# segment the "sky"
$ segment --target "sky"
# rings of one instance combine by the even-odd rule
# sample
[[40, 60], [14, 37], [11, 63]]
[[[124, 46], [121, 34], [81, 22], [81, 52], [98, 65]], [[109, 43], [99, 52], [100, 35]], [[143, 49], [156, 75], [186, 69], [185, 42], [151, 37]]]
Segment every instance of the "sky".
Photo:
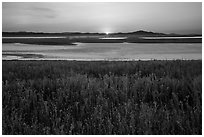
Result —
[[45, 32], [106, 32], [129, 32], [141, 30], [165, 33], [190, 34], [194, 33], [198, 34], [202, 33], [202, 2], [144, 2], [145, 3], [139, 2], [108, 2], [104, 3], [98, 2], [94, 3], [94, 2], [48, 2], [3, 2], [2, 7], [2, 31], [22, 31]]

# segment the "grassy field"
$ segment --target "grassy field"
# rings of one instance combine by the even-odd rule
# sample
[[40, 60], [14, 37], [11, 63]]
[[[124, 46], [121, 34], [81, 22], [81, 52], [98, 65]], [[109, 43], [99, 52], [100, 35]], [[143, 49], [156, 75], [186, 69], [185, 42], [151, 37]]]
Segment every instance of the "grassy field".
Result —
[[59, 61], [2, 61], [2, 134], [8, 134], [96, 134], [162, 134], [202, 134], [202, 60], [188, 61], [174, 60], [176, 61], [151, 61], [109, 62], [103, 61], [99, 62]]

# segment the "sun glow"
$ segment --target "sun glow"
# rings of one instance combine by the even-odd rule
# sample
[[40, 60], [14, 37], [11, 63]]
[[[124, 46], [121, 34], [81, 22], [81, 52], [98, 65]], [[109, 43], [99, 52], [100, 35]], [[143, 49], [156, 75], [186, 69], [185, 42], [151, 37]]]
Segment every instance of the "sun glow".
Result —
[[106, 32], [105, 31], [106, 35], [110, 34], [110, 32]]

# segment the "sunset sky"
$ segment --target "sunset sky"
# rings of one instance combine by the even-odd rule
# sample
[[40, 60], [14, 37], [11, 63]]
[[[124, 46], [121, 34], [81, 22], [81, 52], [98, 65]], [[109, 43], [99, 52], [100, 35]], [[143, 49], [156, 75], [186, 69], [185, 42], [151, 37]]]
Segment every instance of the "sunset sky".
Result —
[[125, 32], [141, 30], [151, 31], [164, 33], [168, 33], [189, 34], [193, 33], [202, 34], [202, 3], [200, 2], [191, 3], [187, 2], [163, 3], [159, 2], [151, 3], [148, 2], [144, 3], [137, 2], [127, 3], [123, 2], [115, 3], [116, 2], [108, 3], [93, 3], [89, 2], [83, 3], [73, 3], [69, 2], [65, 3], [57, 3], [49, 2], [42, 3], [33, 2], [35, 3], [17, 2], [18, 3], [11, 2], [7, 3], [3, 1], [2, 20], [2, 27], [3, 31], [14, 31], [57, 32], [73, 32], [77, 31], [84, 32]]

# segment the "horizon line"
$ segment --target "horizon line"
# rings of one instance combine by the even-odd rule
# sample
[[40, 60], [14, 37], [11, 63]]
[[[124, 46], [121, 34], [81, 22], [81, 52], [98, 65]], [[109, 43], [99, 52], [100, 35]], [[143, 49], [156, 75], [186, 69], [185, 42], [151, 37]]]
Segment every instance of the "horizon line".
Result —
[[[76, 31], [72, 31], [56, 32], [51, 32], [35, 31], [2, 31], [2, 33], [47, 33], [52, 34], [56, 33], [58, 34], [62, 33], [60, 34], [65, 33], [76, 33], [87, 34], [85, 33], [93, 34], [97, 33], [98, 34], [106, 34], [106, 32], [90, 32]], [[135, 31], [121, 32], [122, 31], [116, 32], [109, 32], [109, 34], [107, 35], [113, 34], [124, 33], [122, 34], [129, 33], [141, 32], [150, 33], [155, 33], [159, 34], [172, 35], [170, 34], [174, 35], [172, 34], [177, 35], [202, 35], [202, 32], [201, 34], [197, 33], [188, 33], [184, 34], [176, 33], [167, 33], [157, 32], [151, 31], [141, 30], [137, 30]]]

